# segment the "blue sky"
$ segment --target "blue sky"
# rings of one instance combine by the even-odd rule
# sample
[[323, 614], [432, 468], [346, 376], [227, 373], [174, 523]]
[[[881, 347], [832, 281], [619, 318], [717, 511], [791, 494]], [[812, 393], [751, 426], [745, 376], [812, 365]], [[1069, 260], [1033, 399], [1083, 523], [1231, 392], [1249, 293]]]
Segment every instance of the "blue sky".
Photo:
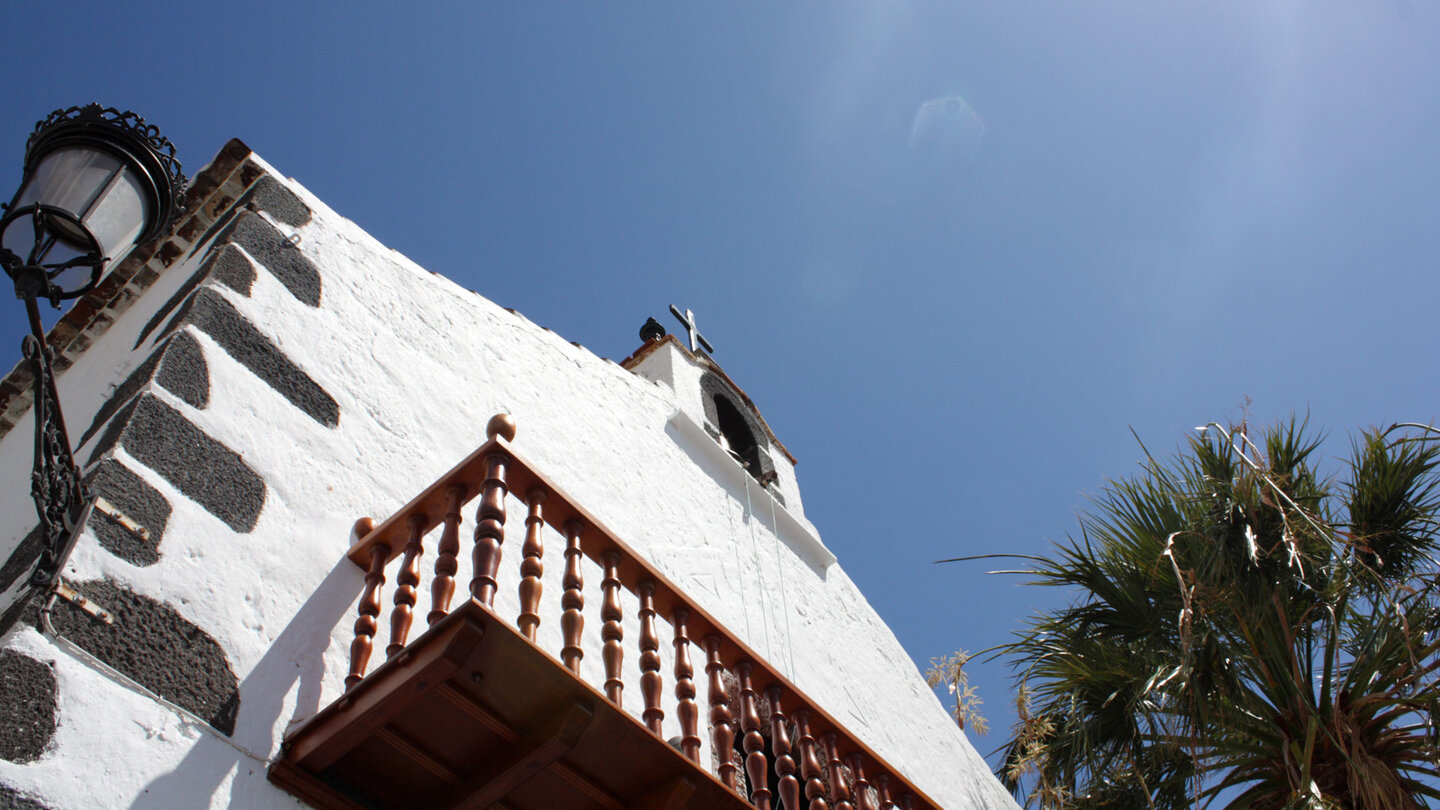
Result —
[[[1331, 434], [1330, 455], [1342, 455], [1356, 426], [1436, 419], [1440, 392], [1432, 367], [1440, 211], [1440, 6], [1405, 0], [1179, 2], [957, 2], [664, 4], [278, 3], [16, 3], [5, 6], [6, 124], [0, 130], [0, 185], [17, 183], [25, 136], [50, 109], [93, 101], [138, 111], [170, 136], [193, 171], [234, 136], [389, 246], [607, 357], [628, 355], [647, 316], [673, 327], [666, 305], [692, 308], [727, 372], [748, 392], [798, 461], [807, 514], [916, 660], [1002, 643], [1034, 607], [1057, 597], [984, 574], [985, 564], [932, 566], [940, 557], [999, 552], [1039, 553], [1072, 530], [1087, 493], [1136, 469], [1135, 431], [1153, 449], [1172, 449], [1195, 424], [1249, 415], [1262, 423], [1298, 410]], [[988, 753], [1013, 721], [1008, 671], [997, 663], [972, 672], [996, 731], [975, 744]], [[917, 113], [936, 100], [940, 116], [917, 127]]]

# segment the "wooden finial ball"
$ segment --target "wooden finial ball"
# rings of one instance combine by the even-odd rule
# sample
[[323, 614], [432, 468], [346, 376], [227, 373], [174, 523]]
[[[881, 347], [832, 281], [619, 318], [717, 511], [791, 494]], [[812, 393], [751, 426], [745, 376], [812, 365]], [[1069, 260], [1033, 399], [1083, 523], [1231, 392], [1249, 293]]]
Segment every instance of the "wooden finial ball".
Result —
[[371, 533], [376, 525], [372, 517], [362, 517], [355, 521], [352, 529], [351, 542], [352, 545], [364, 540], [367, 535]]
[[515, 420], [509, 414], [501, 413], [493, 416], [487, 424], [486, 431], [488, 438], [493, 439], [498, 435], [510, 442], [514, 440], [517, 428]]

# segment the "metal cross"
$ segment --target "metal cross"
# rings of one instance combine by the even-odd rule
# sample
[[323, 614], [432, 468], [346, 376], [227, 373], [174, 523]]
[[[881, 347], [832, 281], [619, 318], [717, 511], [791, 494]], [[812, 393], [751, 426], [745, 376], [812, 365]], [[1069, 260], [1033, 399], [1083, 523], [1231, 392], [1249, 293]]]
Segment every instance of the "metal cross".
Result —
[[698, 351], [700, 346], [708, 353], [714, 353], [714, 348], [698, 330], [695, 318], [691, 310], [687, 309], [683, 313], [672, 303], [670, 310], [672, 314], [686, 329], [688, 333], [690, 348], [692, 352]]

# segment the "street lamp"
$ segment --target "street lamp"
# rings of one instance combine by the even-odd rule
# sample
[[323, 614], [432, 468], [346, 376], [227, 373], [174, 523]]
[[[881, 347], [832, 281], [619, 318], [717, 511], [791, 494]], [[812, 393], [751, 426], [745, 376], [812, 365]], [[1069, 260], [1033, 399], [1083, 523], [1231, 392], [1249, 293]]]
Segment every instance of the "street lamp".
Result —
[[38, 304], [42, 296], [58, 309], [61, 300], [77, 298], [95, 287], [109, 262], [136, 244], [147, 242], [166, 232], [183, 205], [185, 179], [171, 143], [136, 114], [93, 105], [58, 110], [39, 122], [27, 142], [22, 183], [0, 219], [0, 263], [13, 281], [17, 298], [25, 301], [32, 334], [23, 339], [22, 350], [33, 369], [36, 431], [32, 489], [43, 536], [40, 559], [30, 584], [47, 589], [53, 585], [91, 506], [72, 453], [59, 405]]

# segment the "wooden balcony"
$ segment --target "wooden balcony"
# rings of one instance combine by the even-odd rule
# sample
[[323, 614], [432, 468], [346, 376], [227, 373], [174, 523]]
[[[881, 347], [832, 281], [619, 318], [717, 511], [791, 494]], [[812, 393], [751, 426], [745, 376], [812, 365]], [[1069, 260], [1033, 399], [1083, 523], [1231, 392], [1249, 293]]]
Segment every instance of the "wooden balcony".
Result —
[[[783, 808], [787, 810], [933, 810], [938, 806], [514, 452], [514, 422], [499, 415], [490, 422], [487, 442], [380, 526], [362, 519], [349, 557], [366, 571], [345, 694], [287, 737], [269, 779], [316, 808], [438, 810], [499, 807], [522, 810]], [[527, 509], [518, 583], [520, 614], [513, 625], [494, 612], [508, 497], [512, 492]], [[538, 645], [546, 535], [565, 540], [558, 658]], [[602, 573], [599, 612], [604, 681], [593, 685], [581, 677], [585, 626], [583, 579], [588, 565]], [[638, 605], [639, 713], [625, 711], [623, 604]], [[478, 496], [469, 598], [450, 609], [459, 563], [461, 510]], [[426, 535], [440, 528], [426, 631], [411, 640]], [[397, 560], [385, 662], [366, 674], [380, 621], [387, 564]], [[708, 683], [704, 745], [692, 656], [702, 664]], [[665, 700], [659, 628], [669, 630], [671, 699]], [[680, 733], [667, 743], [662, 734], [667, 715]]]

